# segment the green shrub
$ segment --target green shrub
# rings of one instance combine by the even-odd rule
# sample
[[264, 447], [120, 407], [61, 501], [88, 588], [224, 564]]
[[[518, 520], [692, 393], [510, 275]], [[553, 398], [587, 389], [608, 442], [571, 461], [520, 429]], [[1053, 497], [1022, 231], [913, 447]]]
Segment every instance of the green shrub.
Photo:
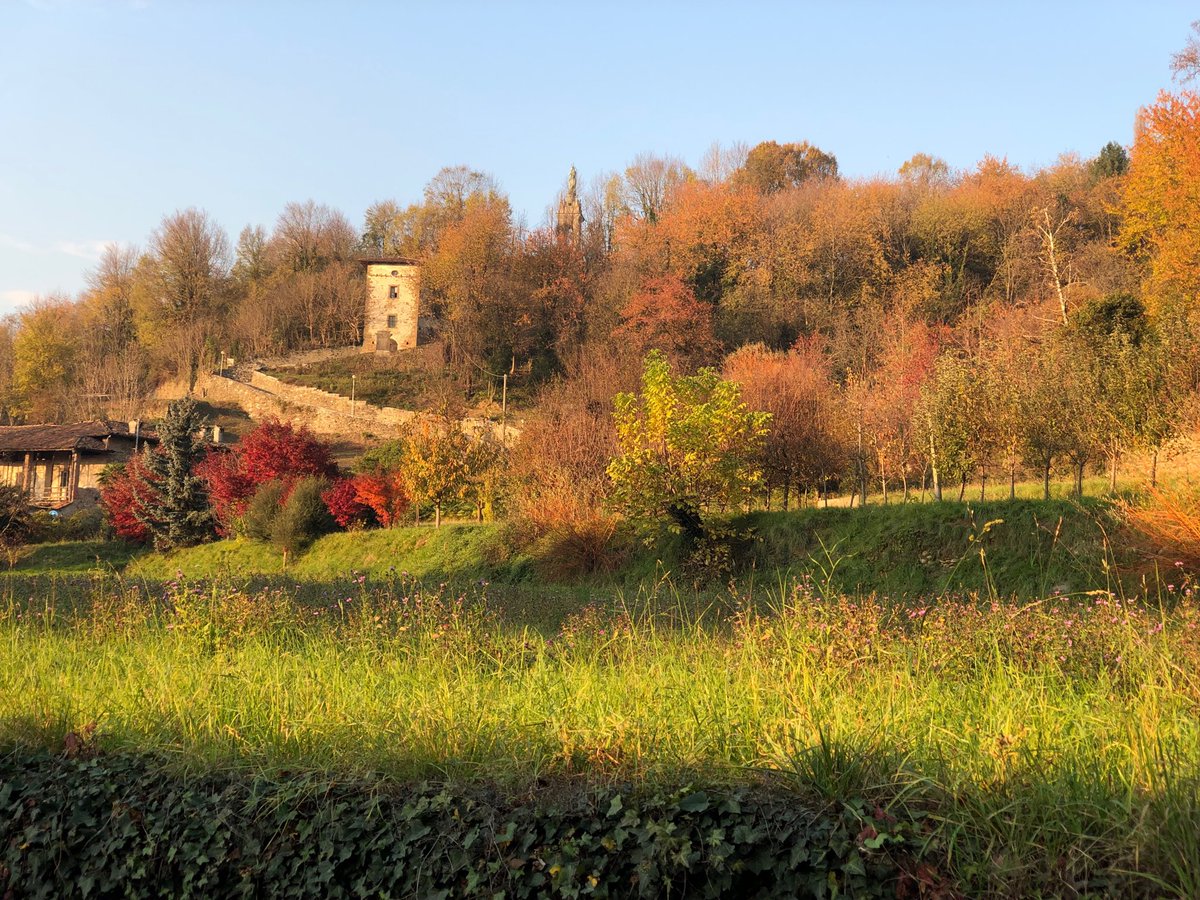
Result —
[[296, 482], [290, 494], [271, 523], [270, 536], [271, 543], [285, 554], [294, 554], [303, 552], [319, 537], [337, 530], [337, 526], [322, 496], [329, 487], [329, 482], [325, 478], [307, 477]]
[[285, 486], [281, 481], [274, 480], [264, 484], [255, 494], [247, 505], [241, 524], [242, 529], [247, 536], [262, 541], [270, 541], [275, 520], [278, 515], [283, 501]]
[[103, 510], [98, 506], [83, 508], [64, 516], [42, 511], [34, 512], [34, 535], [38, 542], [49, 543], [96, 540], [104, 536], [105, 524]]
[[271, 481], [263, 485], [250, 501], [242, 519], [242, 530], [249, 537], [272, 544], [286, 556], [302, 553], [318, 538], [337, 530], [337, 525], [321, 495], [330, 488], [328, 480], [317, 477], [308, 477], [296, 481], [290, 488], [281, 481]]

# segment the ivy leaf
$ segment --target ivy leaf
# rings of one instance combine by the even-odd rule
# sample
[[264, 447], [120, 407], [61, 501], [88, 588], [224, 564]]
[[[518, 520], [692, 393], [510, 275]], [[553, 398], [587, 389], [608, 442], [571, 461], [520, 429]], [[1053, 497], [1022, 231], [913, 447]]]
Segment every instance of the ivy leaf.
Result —
[[686, 812], [702, 812], [708, 808], [709, 804], [709, 799], [707, 793], [703, 791], [698, 791], [687, 796], [680, 800], [677, 805], [680, 810]]

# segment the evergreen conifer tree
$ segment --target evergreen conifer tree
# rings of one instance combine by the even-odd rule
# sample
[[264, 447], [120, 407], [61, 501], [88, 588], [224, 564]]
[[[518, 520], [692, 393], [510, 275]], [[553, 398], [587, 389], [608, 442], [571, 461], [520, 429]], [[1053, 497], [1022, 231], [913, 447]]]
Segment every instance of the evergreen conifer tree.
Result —
[[137, 493], [142, 510], [138, 517], [150, 529], [156, 549], [167, 549], [194, 545], [211, 539], [214, 534], [214, 521], [204, 482], [194, 472], [204, 453], [203, 441], [199, 436], [203, 421], [195, 402], [189, 398], [170, 402], [165, 418], [159, 428], [159, 448], [145, 456], [146, 475]]

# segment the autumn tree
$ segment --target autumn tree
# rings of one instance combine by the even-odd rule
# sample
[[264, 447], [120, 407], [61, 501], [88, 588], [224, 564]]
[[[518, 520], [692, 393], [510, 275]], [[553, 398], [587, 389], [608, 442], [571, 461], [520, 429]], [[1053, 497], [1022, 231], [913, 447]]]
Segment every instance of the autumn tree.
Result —
[[788, 509], [791, 492], [825, 491], [828, 482], [843, 471], [847, 461], [846, 424], [840, 393], [826, 355], [810, 344], [803, 344], [787, 352], [771, 351], [757, 344], [744, 347], [727, 357], [724, 367], [724, 377], [741, 385], [742, 399], [750, 409], [770, 413], [770, 424], [761, 448], [762, 454], [759, 462], [767, 489], [781, 488], [783, 508]]
[[764, 141], [749, 150], [742, 166], [734, 175], [734, 182], [751, 187], [760, 193], [769, 194], [795, 187], [810, 179], [836, 178], [838, 173], [837, 161], [834, 156], [804, 141], [797, 143], [780, 144], [774, 141]]
[[918, 416], [924, 446], [927, 450], [932, 472], [935, 498], [941, 501], [946, 484], [958, 482], [961, 501], [969, 477], [979, 463], [981, 446], [979, 431], [983, 423], [981, 406], [982, 392], [976, 373], [965, 359], [956, 354], [947, 352], [937, 358], [930, 377], [922, 390]]
[[355, 479], [360, 499], [375, 510], [383, 525], [392, 524], [410, 503], [419, 511], [422, 505], [433, 508], [436, 527], [440, 527], [443, 512], [448, 505], [472, 496], [488, 466], [495, 462], [494, 454], [482, 437], [465, 433], [456, 421], [444, 416], [425, 415], [412, 423], [403, 437], [369, 451], [359, 462], [360, 475]]
[[1125, 221], [1120, 235], [1126, 246], [1150, 263], [1149, 298], [1152, 311], [1156, 311], [1168, 300], [1193, 298], [1200, 289], [1200, 193], [1194, 189], [1200, 182], [1200, 95], [1188, 90], [1179, 94], [1161, 93], [1156, 102], [1139, 113], [1124, 194]]
[[0, 318], [0, 423], [11, 424], [18, 413], [13, 381], [13, 345], [16, 326], [13, 316]]
[[693, 376], [675, 376], [664, 353], [654, 350], [645, 359], [640, 393], [620, 393], [614, 401], [619, 450], [606, 469], [613, 484], [613, 499], [618, 508], [632, 519], [657, 520], [666, 517], [692, 546], [707, 537], [710, 531], [705, 519], [710, 511], [746, 500], [761, 483], [762, 475], [755, 463], [769, 424], [769, 413], [751, 411], [742, 399], [740, 385], [722, 379], [714, 370], [704, 369]]
[[153, 534], [145, 522], [148, 515], [145, 505], [153, 498], [157, 498], [158, 492], [154, 477], [145, 466], [145, 452], [133, 455], [127, 462], [105, 467], [100, 476], [100, 503], [107, 521], [115, 533], [124, 540], [140, 544], [147, 544], [152, 540]]
[[135, 306], [140, 340], [157, 351], [190, 386], [194, 386], [206, 348], [219, 333], [228, 301], [229, 242], [224, 230], [203, 211], [191, 208], [167, 215], [150, 237], [148, 251], [138, 266]]
[[622, 310], [621, 323], [614, 333], [618, 339], [629, 341], [634, 348], [643, 353], [655, 349], [663, 351], [672, 359], [687, 366], [709, 361], [716, 354], [717, 344], [713, 331], [712, 306], [697, 300], [690, 286], [678, 277], [670, 275], [647, 279]]
[[875, 471], [880, 483], [883, 502], [887, 503], [890, 483], [897, 480], [901, 483], [903, 500], [908, 500], [911, 480], [917, 469], [917, 460], [924, 458], [917, 433], [917, 413], [923, 387], [932, 373], [939, 346], [939, 334], [922, 322], [910, 323], [898, 321], [892, 324], [893, 331], [880, 353], [878, 362], [865, 383], [865, 396], [863, 400], [863, 423], [866, 441], [874, 456]]
[[625, 205], [633, 214], [650, 223], [656, 222], [663, 209], [670, 203], [676, 190], [694, 176], [682, 159], [671, 156], [656, 156], [647, 152], [636, 156], [625, 171], [623, 180]]
[[314, 436], [307, 427], [268, 418], [249, 432], [232, 448], [211, 448], [196, 470], [203, 480], [219, 527], [226, 535], [232, 532], [247, 503], [263, 484], [274, 481], [281, 483], [286, 494], [297, 480], [307, 477], [331, 479], [336, 476], [337, 468], [331, 458], [329, 445]]
[[568, 359], [564, 373], [545, 386], [539, 394], [537, 405], [527, 416], [512, 452], [508, 475], [510, 486], [509, 508], [514, 520], [538, 534], [563, 525], [596, 520], [604, 516], [604, 505], [611, 488], [606, 469], [616, 451], [617, 439], [612, 413], [614, 396], [624, 390], [633, 390], [638, 382], [640, 360], [629, 349], [618, 346], [588, 345]]
[[12, 341], [12, 394], [15, 412], [31, 422], [61, 422], [71, 417], [78, 401], [76, 383], [77, 366], [81, 350], [76, 306], [66, 297], [56, 296], [36, 299], [20, 313], [17, 320], [18, 327]]
[[440, 527], [443, 509], [449, 504], [466, 497], [471, 487], [471, 480], [481, 466], [479, 439], [464, 433], [457, 423], [441, 417], [424, 417], [416, 423], [406, 440], [403, 471], [416, 501], [433, 506], [436, 527]]
[[492, 195], [471, 194], [466, 198], [461, 218], [445, 230], [423, 273], [423, 291], [441, 321], [450, 362], [468, 382], [482, 370], [509, 369], [520, 321], [513, 295], [514, 249], [510, 206], [505, 198]]
[[149, 389], [146, 353], [137, 340], [134, 300], [138, 254], [135, 248], [110, 244], [105, 248], [97, 265], [86, 277], [87, 289], [80, 301], [80, 352], [76, 361], [76, 380], [80, 389], [82, 413], [86, 418], [98, 418], [112, 413], [127, 420], [136, 416]]

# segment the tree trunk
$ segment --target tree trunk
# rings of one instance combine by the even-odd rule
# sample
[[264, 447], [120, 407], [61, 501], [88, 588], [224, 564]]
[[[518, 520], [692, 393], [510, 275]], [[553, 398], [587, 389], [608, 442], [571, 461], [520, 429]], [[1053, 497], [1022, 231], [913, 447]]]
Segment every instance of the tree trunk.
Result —
[[441, 511], [440, 504], [435, 504], [435, 528], [440, 528], [441, 518]]
[[1009, 474], [1010, 476], [1010, 500], [1015, 500], [1016, 465], [1015, 457], [1010, 458]]
[[961, 475], [960, 489], [958, 499], [959, 503], [963, 501], [965, 496], [965, 491], [968, 479], [966, 474]]
[[789, 507], [790, 479], [785, 479], [783, 483], [782, 501], [783, 511], [788, 511]]
[[903, 492], [902, 499], [904, 503], [908, 502], [910, 493], [909, 482], [907, 476], [907, 471], [905, 470], [902, 474], [902, 480]]
[[930, 447], [930, 460], [932, 472], [933, 486], [933, 495], [935, 500], [940, 502], [942, 499], [942, 492], [939, 468], [937, 463], [935, 447], [932, 435], [930, 435], [929, 443]]
[[986, 498], [986, 486], [987, 476], [986, 469], [981, 470], [980, 493], [980, 502], [984, 502]]
[[888, 505], [889, 501], [888, 490], [888, 482], [886, 476], [881, 474], [882, 501], [884, 505]]
[[1158, 451], [1156, 448], [1152, 455], [1152, 463], [1150, 481], [1150, 485], [1152, 488], [1157, 486], [1157, 475]]
[[1083, 477], [1085, 462], [1078, 462], [1075, 466], [1075, 496], [1082, 499], [1083, 493]]
[[1046, 460], [1043, 467], [1043, 484], [1044, 490], [1043, 494], [1044, 500], [1050, 500], [1050, 478], [1051, 462], [1050, 460]]
[[1115, 495], [1117, 491], [1117, 481], [1118, 461], [1119, 449], [1115, 437], [1112, 441], [1111, 450], [1110, 485], [1110, 493]]

